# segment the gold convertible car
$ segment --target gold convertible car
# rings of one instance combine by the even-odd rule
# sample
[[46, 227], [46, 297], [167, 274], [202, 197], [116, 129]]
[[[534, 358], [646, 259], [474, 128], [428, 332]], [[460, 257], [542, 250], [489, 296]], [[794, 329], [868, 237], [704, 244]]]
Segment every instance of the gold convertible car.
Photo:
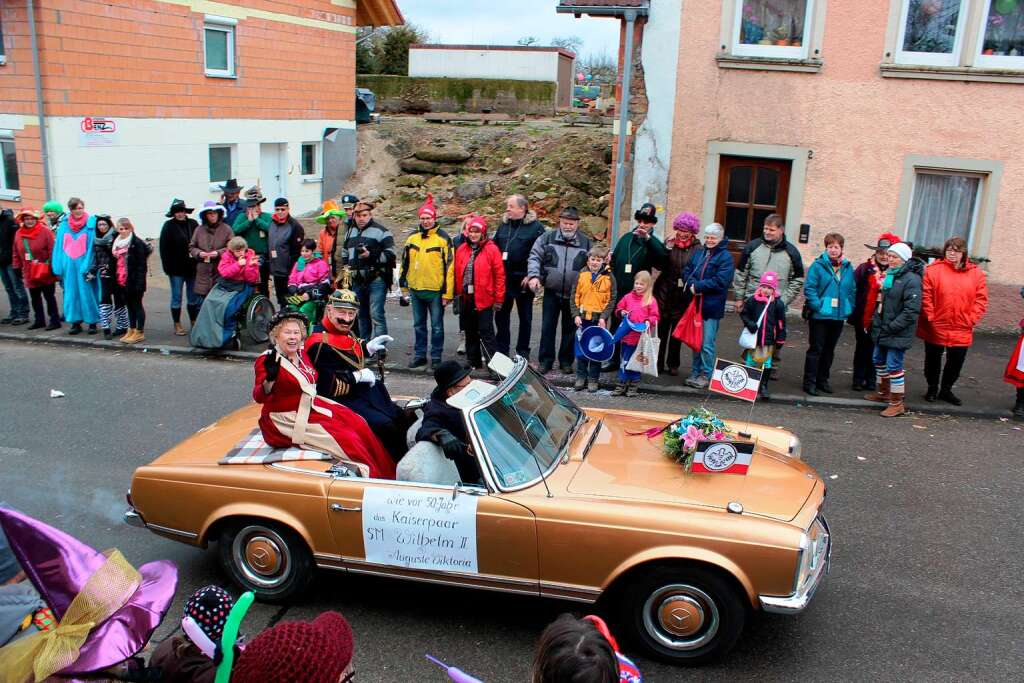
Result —
[[581, 408], [521, 361], [501, 357], [498, 384], [475, 381], [448, 401], [462, 410], [485, 485], [464, 485], [439, 453], [409, 453], [399, 466], [398, 480], [365, 479], [338, 463], [304, 459], [263, 464], [218, 464], [254, 431], [260, 406], [249, 405], [206, 427], [134, 473], [125, 521], [168, 538], [201, 547], [215, 541], [225, 570], [237, 584], [267, 601], [285, 601], [305, 586], [315, 567], [592, 603], [598, 600], [618, 612], [621, 633], [631, 633], [649, 655], [681, 664], [703, 664], [733, 647], [752, 611], [797, 614], [806, 607], [828, 571], [832, 539], [822, 511], [826, 490], [823, 480], [801, 460], [800, 440], [786, 430], [751, 425], [747, 430], [756, 447], [746, 475], [689, 473], [663, 453], [661, 441], [631, 434], [669, 423], [676, 415]]

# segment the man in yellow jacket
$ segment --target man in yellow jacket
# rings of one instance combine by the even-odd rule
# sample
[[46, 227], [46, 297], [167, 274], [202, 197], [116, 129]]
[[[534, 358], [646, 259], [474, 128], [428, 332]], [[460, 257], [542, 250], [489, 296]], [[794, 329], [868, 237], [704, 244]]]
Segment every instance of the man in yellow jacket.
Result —
[[428, 194], [425, 202], [419, 210], [419, 229], [408, 238], [403, 253], [399, 283], [404, 295], [410, 298], [413, 311], [414, 343], [414, 356], [409, 365], [410, 370], [427, 365], [427, 318], [429, 313], [430, 323], [430, 370], [441, 364], [444, 341], [443, 312], [454, 296], [454, 251], [451, 237], [436, 225], [437, 212], [432, 195]]

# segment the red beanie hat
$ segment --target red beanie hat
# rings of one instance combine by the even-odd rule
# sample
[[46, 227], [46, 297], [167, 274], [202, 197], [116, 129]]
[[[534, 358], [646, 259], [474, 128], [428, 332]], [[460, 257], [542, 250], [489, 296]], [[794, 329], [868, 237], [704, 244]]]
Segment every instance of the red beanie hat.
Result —
[[340, 613], [329, 611], [321, 614], [311, 622], [283, 622], [257, 635], [242, 651], [233, 667], [231, 677], [232, 683], [266, 683], [272, 681], [287, 681], [291, 683], [336, 683], [351, 661], [354, 647], [352, 628]]
[[432, 193], [428, 193], [425, 201], [419, 210], [418, 215], [421, 218], [427, 217], [432, 218], [437, 218], [437, 212]]
[[467, 232], [470, 227], [478, 227], [486, 238], [488, 227], [487, 222], [484, 216], [473, 214], [468, 219], [466, 223], [466, 228]]

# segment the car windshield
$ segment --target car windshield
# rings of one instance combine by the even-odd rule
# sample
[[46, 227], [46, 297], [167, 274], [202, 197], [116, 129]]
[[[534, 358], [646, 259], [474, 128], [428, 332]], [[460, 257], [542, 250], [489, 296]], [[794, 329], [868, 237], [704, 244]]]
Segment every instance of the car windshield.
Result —
[[512, 383], [499, 399], [475, 411], [472, 416], [499, 486], [504, 489], [521, 487], [539, 478], [542, 472], [546, 473], [559, 458], [576, 428], [583, 419], [583, 411], [568, 398], [550, 386], [543, 378], [527, 367], [521, 376]]

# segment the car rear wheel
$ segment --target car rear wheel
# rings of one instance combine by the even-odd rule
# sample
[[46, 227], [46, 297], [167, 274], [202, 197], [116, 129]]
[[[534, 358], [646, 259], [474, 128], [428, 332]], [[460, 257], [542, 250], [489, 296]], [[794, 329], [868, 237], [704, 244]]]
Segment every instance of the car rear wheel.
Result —
[[680, 566], [658, 568], [638, 578], [626, 589], [621, 605], [624, 623], [628, 625], [640, 645], [653, 657], [676, 664], [695, 665], [711, 661], [725, 654], [735, 645], [744, 627], [747, 611], [744, 601], [732, 584], [714, 571], [699, 567]]
[[302, 538], [292, 530], [277, 523], [259, 520], [250, 520], [226, 526], [220, 533], [218, 548], [220, 560], [225, 570], [234, 581], [245, 590], [253, 591], [257, 599], [264, 602], [283, 602], [300, 593], [308, 583], [312, 574], [313, 564], [309, 550]]

